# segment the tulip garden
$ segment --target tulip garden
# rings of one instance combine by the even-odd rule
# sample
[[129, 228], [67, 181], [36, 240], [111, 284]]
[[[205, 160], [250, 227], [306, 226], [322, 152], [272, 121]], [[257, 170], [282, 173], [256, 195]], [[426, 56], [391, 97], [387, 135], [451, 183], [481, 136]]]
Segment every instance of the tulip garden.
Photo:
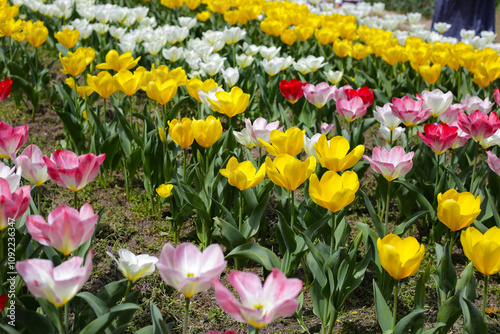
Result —
[[202, 0], [0, 0], [0, 323], [0, 333], [329, 333], [500, 333], [500, 131], [499, 108], [500, 47], [493, 32], [461, 31], [461, 40], [443, 35], [451, 26], [436, 22], [431, 33], [420, 23], [421, 13], [393, 14], [384, 12], [384, 3], [345, 4], [338, 10], [328, 1]]

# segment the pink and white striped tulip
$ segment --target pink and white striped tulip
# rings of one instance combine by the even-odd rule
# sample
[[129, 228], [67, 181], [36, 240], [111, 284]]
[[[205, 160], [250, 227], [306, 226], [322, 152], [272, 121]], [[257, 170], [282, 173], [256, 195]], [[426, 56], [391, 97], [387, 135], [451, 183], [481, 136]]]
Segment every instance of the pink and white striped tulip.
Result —
[[340, 98], [347, 99], [347, 100], [349, 99], [349, 95], [347, 93], [348, 90], [352, 90], [353, 89], [350, 85], [346, 85], [334, 90], [333, 98], [336, 103]]
[[45, 156], [43, 158], [44, 162], [47, 164], [49, 176], [59, 185], [63, 187], [68, 188], [76, 192], [80, 190], [97, 176], [100, 166], [107, 155], [103, 154], [96, 156], [92, 153], [77, 156], [74, 152], [58, 149], [52, 154], [50, 159]]
[[361, 97], [357, 96], [349, 100], [341, 98], [336, 103], [337, 112], [348, 121], [351, 122], [359, 118], [361, 118], [367, 113], [367, 109]]
[[163, 246], [159, 260], [156, 264], [162, 278], [169, 285], [175, 288], [187, 298], [191, 298], [196, 293], [207, 290], [212, 284], [212, 280], [218, 278], [227, 265], [221, 248], [218, 244], [213, 244], [208, 247], [202, 252], [194, 245], [190, 243], [182, 243], [175, 249], [169, 242]]
[[414, 155], [414, 151], [406, 154], [402, 146], [395, 146], [389, 151], [384, 147], [377, 146], [373, 149], [372, 158], [370, 158], [363, 154], [363, 158], [369, 161], [371, 168], [377, 173], [381, 174], [386, 180], [391, 181], [400, 176], [403, 176], [409, 172], [412, 168], [413, 164], [412, 160]]
[[320, 128], [322, 134], [327, 134], [331, 132], [333, 133], [335, 129], [335, 124], [333, 123], [330, 124], [323, 122], [320, 127]]
[[411, 127], [421, 123], [428, 119], [431, 115], [430, 112], [430, 108], [423, 108], [424, 100], [421, 99], [416, 101], [409, 96], [405, 96], [402, 98], [393, 98], [391, 108], [394, 115], [401, 119], [402, 123], [407, 127]]
[[464, 113], [458, 113], [458, 125], [464, 132], [468, 134], [477, 141], [481, 141], [493, 135], [500, 127], [500, 123], [499, 118], [496, 112], [491, 112], [488, 117], [487, 113], [477, 110], [468, 116]]
[[270, 141], [270, 135], [271, 131], [276, 130], [282, 131], [283, 127], [279, 128], [279, 121], [276, 121], [269, 123], [263, 117], [259, 117], [253, 123], [249, 119], [245, 119], [246, 130], [249, 135], [258, 147], [263, 147], [263, 144], [258, 140], [261, 139], [269, 144]]
[[6, 158], [11, 160], [11, 154], [16, 153], [19, 148], [23, 146], [29, 137], [28, 131], [29, 129], [28, 125], [21, 126], [15, 127], [15, 128], [8, 124], [0, 121], [0, 159]]
[[488, 165], [493, 172], [500, 176], [500, 158], [497, 157], [494, 153], [490, 151], [486, 151], [488, 158]]
[[19, 218], [25, 213], [29, 206], [30, 200], [31, 199], [30, 192], [30, 186], [28, 185], [19, 188], [12, 192], [8, 181], [0, 177], [0, 231], [8, 227], [9, 219], [17, 220]]
[[66, 261], [55, 267], [51, 260], [37, 259], [28, 259], [24, 261], [20, 261], [16, 263], [16, 269], [25, 282], [29, 290], [33, 296], [45, 299], [58, 307], [62, 306], [73, 299], [73, 298], [81, 289], [90, 276], [92, 269], [92, 250], [90, 250], [87, 255], [84, 266], [81, 266], [84, 260], [83, 258], [76, 256]]
[[298, 306], [297, 297], [302, 289], [302, 281], [295, 278], [288, 279], [279, 269], [273, 268], [272, 272], [267, 278], [263, 286], [260, 279], [256, 274], [238, 271], [234, 271], [229, 274], [228, 280], [239, 294], [240, 300], [239, 302], [230, 291], [217, 280], [213, 282], [215, 290], [216, 299], [219, 306], [237, 321], [249, 324], [257, 329], [262, 328], [277, 318], [290, 316], [294, 314]]
[[303, 87], [304, 96], [310, 103], [314, 104], [317, 108], [321, 108], [328, 102], [333, 99], [333, 97], [337, 88], [334, 86], [330, 86], [327, 82], [323, 82], [316, 85], [308, 84]]
[[440, 123], [436, 124], [432, 123], [429, 123], [424, 125], [424, 134], [420, 132], [417, 132], [418, 136], [422, 139], [424, 143], [430, 147], [432, 151], [438, 155], [444, 154], [443, 153], [452, 147], [455, 141], [458, 136], [458, 127], [450, 126], [445, 123]]
[[94, 214], [93, 210], [90, 204], [86, 203], [80, 209], [80, 211], [65, 205], [59, 206], [48, 215], [48, 223], [42, 216], [36, 215], [27, 216], [26, 221], [26, 227], [33, 238], [41, 244], [53, 247], [66, 256], [70, 254], [87, 241], [93, 235], [96, 223], [98, 219], [98, 215]]
[[449, 91], [445, 93], [438, 89], [434, 89], [436, 90], [430, 91], [424, 90], [421, 95], [424, 102], [424, 108], [431, 108], [430, 113], [433, 117], [437, 117], [446, 111], [450, 106], [452, 102], [453, 98], [453, 92]]
[[43, 154], [38, 146], [31, 144], [23, 150], [23, 152], [16, 158], [15, 163], [17, 168], [21, 170], [21, 176], [27, 180], [31, 183], [39, 186], [45, 182], [49, 177], [47, 170], [47, 165], [43, 159]]
[[10, 188], [11, 192], [16, 190], [19, 188], [20, 182], [21, 177], [19, 169], [18, 169], [16, 173], [16, 167], [12, 167], [12, 168], [6, 165], [2, 162], [0, 162], [0, 178], [7, 180], [10, 186]]

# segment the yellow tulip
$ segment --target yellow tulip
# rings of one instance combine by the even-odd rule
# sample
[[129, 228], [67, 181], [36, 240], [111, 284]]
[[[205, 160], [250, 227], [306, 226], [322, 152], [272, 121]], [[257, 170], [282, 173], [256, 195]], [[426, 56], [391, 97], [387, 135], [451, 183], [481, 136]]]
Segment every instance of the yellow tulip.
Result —
[[207, 11], [204, 11], [197, 14], [196, 13], [196, 18], [200, 21], [204, 22], [208, 20], [211, 16], [211, 12]]
[[184, 2], [186, 5], [190, 10], [194, 10], [201, 5], [201, 0], [184, 0]]
[[152, 81], [147, 85], [146, 92], [148, 97], [156, 101], [161, 105], [165, 105], [167, 103], [176, 95], [177, 91], [177, 85], [174, 79], [170, 79], [163, 82], [159, 81]]
[[294, 156], [300, 154], [304, 146], [304, 140], [305, 130], [301, 130], [297, 127], [291, 127], [285, 132], [278, 130], [272, 130], [270, 134], [270, 144], [263, 140], [259, 138], [259, 142], [263, 144], [269, 154], [276, 156], [280, 154], [286, 154]]
[[168, 8], [172, 9], [175, 7], [182, 7], [183, 3], [183, 0], [161, 0], [161, 5], [168, 7]]
[[185, 149], [191, 145], [194, 141], [194, 137], [192, 129], [192, 120], [188, 118], [184, 118], [180, 121], [176, 119], [168, 122], [169, 130], [169, 134], [173, 141], [178, 145]]
[[405, 48], [394, 46], [396, 47], [393, 47], [383, 48], [381, 56], [385, 62], [392, 66], [398, 62], [399, 62], [400, 58], [400, 52], [404, 52]]
[[208, 7], [209, 10], [214, 13], [219, 13], [223, 14], [228, 10], [231, 8], [231, 2], [226, 0], [211, 0], [211, 1], [207, 3]]
[[360, 43], [356, 43], [355, 45], [354, 43], [351, 53], [351, 57], [357, 60], [358, 60], [362, 59], [366, 57], [371, 53], [369, 47]]
[[260, 22], [260, 29], [265, 33], [269, 35], [272, 35], [276, 37], [280, 36], [281, 32], [288, 27], [281, 22], [280, 21], [267, 18]]
[[474, 199], [474, 195], [468, 192], [459, 193], [454, 189], [450, 189], [443, 194], [439, 193], [437, 197], [438, 202], [437, 215], [438, 219], [452, 231], [457, 231], [472, 224], [480, 213], [481, 198], [479, 195]]
[[316, 161], [315, 157], [309, 157], [303, 162], [288, 154], [280, 154], [273, 160], [266, 156], [266, 168], [267, 174], [270, 180], [277, 185], [293, 191], [299, 187], [304, 182], [305, 182], [314, 171], [316, 167]]
[[205, 148], [209, 148], [211, 146], [221, 137], [223, 129], [220, 120], [211, 115], [205, 120], [194, 120], [191, 127], [196, 141], [199, 145]]
[[334, 137], [329, 141], [327, 141], [326, 134], [322, 134], [318, 141], [314, 146], [317, 155], [322, 166], [332, 171], [336, 172], [353, 167], [361, 158], [365, 149], [363, 145], [357, 145], [348, 155], [347, 153], [350, 147], [348, 140], [341, 136]]
[[131, 52], [127, 52], [121, 55], [119, 55], [117, 51], [113, 49], [108, 52], [105, 58], [105, 63], [98, 64], [95, 68], [101, 69], [105, 69], [109, 70], [110, 69], [114, 70], [118, 72], [123, 69], [127, 70], [132, 68], [136, 66], [141, 57], [134, 59]]
[[92, 47], [82, 48], [84, 47], [80, 47], [74, 52], [68, 52], [68, 54], [70, 57], [74, 55], [82, 55], [85, 59], [87, 67], [95, 58], [95, 52]]
[[192, 89], [188, 88], [188, 93], [191, 89], [190, 95], [197, 99], [200, 103], [201, 101], [199, 97], [199, 91], [202, 90], [208, 95], [209, 90], [220, 86], [212, 79], [207, 79], [199, 85], [198, 89], [195, 90], [197, 83], [196, 81], [192, 81], [191, 84], [191, 88]]
[[377, 239], [377, 247], [379, 254], [379, 259], [382, 266], [394, 279], [399, 280], [414, 275], [418, 270], [425, 253], [425, 249], [424, 245], [419, 244], [417, 240], [412, 236], [402, 239], [398, 236], [394, 234], [388, 234], [382, 239]]
[[344, 39], [344, 40], [339, 39], [335, 40], [335, 41], [333, 45], [333, 49], [336, 55], [339, 57], [343, 58], [351, 54], [352, 48], [352, 42], [348, 40]]
[[314, 28], [315, 27], [303, 24], [298, 26], [292, 31], [294, 31], [298, 39], [299, 39], [302, 41], [304, 41], [308, 39], [313, 35], [314, 31]]
[[78, 41], [80, 37], [80, 33], [77, 29], [73, 30], [67, 28], [62, 31], [60, 31], [54, 34], [54, 36], [57, 40], [59, 43], [63, 45], [69, 49], [73, 47]]
[[0, 26], [0, 37], [3, 36], [13, 36], [13, 35], [21, 32], [23, 28], [24, 24], [24, 21], [20, 20], [21, 19], [16, 20], [13, 18], [9, 18], [1, 23]]
[[309, 194], [312, 200], [317, 204], [333, 212], [337, 212], [354, 201], [356, 193], [359, 187], [359, 182], [357, 174], [355, 172], [349, 171], [344, 172], [341, 176], [335, 172], [327, 171], [322, 176], [321, 180], [319, 180], [317, 175], [313, 174], [310, 179], [309, 188]]
[[115, 82], [118, 89], [119, 90], [130, 96], [134, 95], [139, 89], [141, 84], [144, 73], [143, 71], [139, 71], [137, 70], [133, 73], [125, 69], [122, 69], [114, 76]]
[[335, 30], [323, 27], [322, 29], [316, 29], [314, 34], [315, 34], [316, 39], [323, 45], [331, 44], [332, 43], [339, 37], [339, 33]]
[[171, 196], [171, 192], [173, 188], [173, 185], [171, 184], [161, 184], [157, 189], [156, 187], [156, 191], [158, 195], [164, 198], [167, 198]]
[[165, 80], [173, 79], [175, 82], [177, 86], [182, 86], [186, 85], [188, 80], [187, 77], [185, 70], [181, 67], [177, 67], [171, 71], [166, 73]]
[[109, 72], [103, 71], [97, 74], [97, 76], [93, 76], [89, 74], [87, 76], [87, 83], [89, 87], [104, 99], [108, 98], [118, 90], [115, 80]]
[[[190, 96], [194, 97], [198, 102], [202, 102], [201, 101], [199, 98], [198, 91], [200, 87], [203, 83], [204, 82], [199, 79], [195, 78], [191, 78], [193, 79], [189, 79], [186, 84], [186, 87]], [[217, 83], [213, 82], [217, 85]]]
[[441, 65], [437, 64], [433, 64], [432, 66], [424, 65], [418, 66], [418, 70], [423, 79], [429, 84], [434, 84], [438, 79], [441, 72]]
[[288, 29], [287, 28], [280, 36], [280, 38], [282, 42], [288, 45], [292, 45], [296, 42], [297, 38], [297, 36], [294, 30]]
[[[83, 98], [90, 96], [94, 91], [91, 87], [87, 86], [78, 86], [73, 77], [68, 77], [65, 81], [65, 82], [72, 90], [76, 90], [79, 96]], [[85, 115], [84, 113], [84, 117], [85, 119]]]
[[72, 56], [66, 57], [62, 57], [62, 55], [60, 52], [59, 56], [63, 69], [61, 69], [61, 72], [65, 74], [70, 75], [75, 77], [82, 73], [86, 68], [86, 66], [87, 66], [85, 57], [81, 54], [73, 54]]
[[494, 275], [500, 271], [500, 229], [496, 226], [491, 228], [483, 234], [474, 227], [470, 227], [461, 233], [461, 241], [465, 255], [473, 264], [477, 270], [486, 276]]
[[162, 128], [158, 128], [159, 132], [160, 140], [165, 144], [169, 143], [168, 142], [165, 132]]
[[253, 187], [260, 183], [264, 179], [266, 171], [265, 168], [265, 164], [261, 165], [258, 172], [252, 162], [246, 161], [239, 163], [235, 157], [232, 157], [229, 161], [225, 169], [220, 169], [220, 174], [228, 178], [228, 183], [242, 191]]
[[211, 98], [207, 98], [211, 105], [213, 110], [231, 117], [244, 112], [247, 107], [249, 102], [250, 94], [243, 93], [243, 92], [240, 88], [236, 86], [232, 88], [230, 93], [223, 91], [216, 92], [215, 95], [218, 100], [214, 102]]
[[[33, 23], [30, 21], [26, 22], [24, 29], [25, 38], [33, 47], [37, 48], [45, 42], [48, 37], [48, 29], [44, 26], [42, 21], [37, 21], [37, 22]], [[42, 24], [37, 23], [39, 22]]]

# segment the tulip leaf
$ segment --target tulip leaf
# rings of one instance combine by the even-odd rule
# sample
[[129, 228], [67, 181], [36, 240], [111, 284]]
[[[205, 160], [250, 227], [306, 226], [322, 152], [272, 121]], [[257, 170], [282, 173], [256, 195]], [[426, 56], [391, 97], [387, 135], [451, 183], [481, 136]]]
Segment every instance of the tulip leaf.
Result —
[[399, 334], [408, 333], [409, 329], [418, 323], [417, 328], [422, 328], [424, 324], [424, 316], [425, 312], [423, 308], [419, 308], [414, 310], [410, 313], [401, 319], [396, 325], [394, 329], [393, 334]]
[[140, 306], [132, 303], [125, 303], [116, 306], [112, 308], [106, 313], [100, 316], [87, 325], [79, 334], [89, 334], [102, 333], [104, 329], [106, 329], [114, 319], [118, 315], [122, 312], [130, 310], [136, 310], [140, 309]]
[[54, 110], [58, 115], [66, 128], [70, 138], [72, 139], [77, 155], [81, 151], [85, 151], [87, 140], [83, 132], [83, 127], [79, 121], [75, 117], [73, 114], [61, 111], [58, 111], [55, 107]]
[[269, 200], [269, 195], [264, 197], [252, 211], [249, 218], [243, 222], [243, 224], [241, 232], [246, 239], [253, 237], [259, 230], [261, 226], [261, 221], [267, 207], [267, 204]]
[[16, 306], [15, 321], [23, 324], [27, 329], [33, 333], [50, 333], [54, 332], [54, 328], [48, 318], [41, 314], [35, 311], [27, 310], [22, 307]]
[[152, 333], [155, 334], [170, 334], [170, 332], [169, 328], [163, 319], [162, 315], [160, 311], [156, 305], [152, 301], [150, 304], [150, 308], [153, 325], [153, 329]]
[[365, 204], [366, 207], [375, 227], [377, 233], [380, 238], [383, 238], [385, 235], [385, 229], [376, 212], [367, 194], [361, 189], [359, 189], [363, 197]]
[[[135, 309], [128, 309], [130, 310], [125, 310], [121, 312], [120, 313], [118, 319], [116, 323], [116, 330], [113, 331], [113, 334], [119, 334], [124, 332], [127, 328], [134, 315], [137, 310]], [[139, 304], [138, 303], [140, 292], [140, 290], [135, 290], [130, 293], [125, 301], [125, 303]], [[118, 329], [121, 328], [121, 330]]]
[[49, 260], [50, 259], [54, 264], [54, 266], [61, 264], [61, 262], [60, 255], [50, 246], [43, 246], [43, 250]]
[[58, 310], [56, 306], [45, 299], [41, 298], [37, 298], [36, 300], [37, 300], [44, 313], [48, 318], [52, 324], [56, 324], [60, 329], [60, 323]]
[[455, 183], [455, 186], [453, 187], [448, 187], [447, 189], [451, 188], [455, 188], [460, 192], [464, 192], [468, 191], [465, 188], [464, 183], [460, 179], [457, 174], [457, 172], [451, 170], [449, 167], [445, 166], [444, 166], [448, 172], [448, 173], [453, 179]]
[[277, 256], [269, 249], [255, 243], [248, 243], [237, 247], [230, 252], [226, 257], [241, 257], [249, 259], [256, 262], [260, 264], [270, 271], [274, 268], [281, 268], [281, 263]]
[[17, 330], [13, 327], [9, 325], [0, 324], [0, 329], [2, 329], [3, 330], [5, 334], [21, 334], [21, 332]]
[[104, 140], [99, 146], [99, 152], [104, 153], [106, 154], [106, 158], [103, 163], [103, 168], [106, 169], [112, 168], [112, 163], [115, 156], [115, 155], [119, 153], [120, 145], [120, 138], [118, 133], [114, 133], [114, 134]]
[[414, 185], [408, 182], [400, 180], [394, 180], [393, 182], [401, 184], [411, 191], [412, 191], [417, 200], [424, 209], [428, 210], [432, 220], [436, 220], [436, 213], [433, 207], [432, 206], [422, 193], [422, 191], [420, 190]]
[[135, 334], [152, 334], [154, 333], [154, 329], [153, 325], [149, 325], [149, 326], [143, 328], [137, 331]]
[[100, 317], [105, 314], [109, 312], [109, 309], [105, 302], [92, 294], [88, 292], [81, 292], [76, 295], [76, 296], [81, 298], [87, 302], [94, 311], [97, 317]]
[[[481, 313], [477, 308], [471, 301], [467, 299], [466, 295], [467, 289], [464, 289], [461, 294], [460, 299], [460, 303], [464, 320], [464, 333], [471, 334], [480, 334], [488, 332], [486, 324], [484, 318]], [[483, 296], [483, 298], [487, 298], [487, 296]]]
[[120, 301], [125, 294], [126, 288], [128, 281], [126, 278], [121, 280], [112, 282], [103, 287], [96, 295], [100, 300], [105, 301], [108, 307], [110, 307]]
[[426, 210], [421, 210], [410, 217], [401, 223], [396, 227], [392, 233], [401, 236], [406, 233], [407, 230], [422, 216], [430, 212]]
[[221, 233], [225, 240], [222, 240], [223, 243], [229, 243], [230, 248], [233, 249], [248, 242], [247, 239], [243, 236], [237, 228], [230, 223], [218, 217], [214, 217], [215, 222], [221, 229]]
[[389, 308], [383, 296], [378, 287], [378, 286], [374, 279], [373, 281], [375, 304], [377, 319], [383, 332], [387, 331], [392, 330], [393, 317]]
[[423, 309], [425, 304], [425, 285], [428, 280], [430, 276], [430, 262], [428, 262], [426, 266], [424, 271], [419, 279], [416, 287], [415, 298], [415, 309]]

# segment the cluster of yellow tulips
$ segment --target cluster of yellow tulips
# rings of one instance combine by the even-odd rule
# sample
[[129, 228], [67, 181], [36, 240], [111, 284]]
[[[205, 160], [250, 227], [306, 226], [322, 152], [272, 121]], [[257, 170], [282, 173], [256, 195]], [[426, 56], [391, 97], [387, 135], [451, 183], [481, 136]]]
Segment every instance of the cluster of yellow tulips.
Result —
[[0, 3], [0, 37], [8, 36], [18, 42], [21, 42], [25, 40], [34, 47], [37, 48], [45, 42], [48, 36], [48, 30], [42, 21], [31, 22], [31, 20], [27, 21], [20, 19], [15, 19], [19, 12], [19, 7], [9, 5], [6, 0], [2, 0]]

